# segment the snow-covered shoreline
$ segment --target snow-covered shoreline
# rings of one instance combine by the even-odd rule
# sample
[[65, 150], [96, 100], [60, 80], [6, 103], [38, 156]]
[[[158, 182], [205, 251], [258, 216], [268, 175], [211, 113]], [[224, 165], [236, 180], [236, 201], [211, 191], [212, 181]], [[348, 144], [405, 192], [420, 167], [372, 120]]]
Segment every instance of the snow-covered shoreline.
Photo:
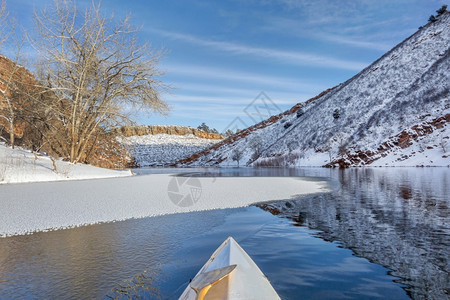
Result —
[[[313, 181], [295, 177], [222, 177], [214, 178], [210, 177], [200, 178], [175, 176], [170, 174], [153, 174], [131, 177], [88, 180], [81, 181], [49, 182], [7, 185], [0, 186], [0, 236], [4, 237], [65, 228], [144, 217], [204, 210], [221, 209], [247, 206], [259, 202], [289, 199], [306, 194], [328, 191], [328, 183], [323, 181]], [[177, 204], [180, 200], [186, 202]]]
[[80, 180], [87, 179], [132, 176], [131, 170], [113, 170], [95, 167], [90, 165], [80, 164], [73, 164], [56, 158], [54, 167], [52, 160], [47, 156], [40, 155], [36, 156], [29, 150], [24, 149], [17, 147], [13, 149], [0, 142], [0, 184], [35, 182], [52, 181]]

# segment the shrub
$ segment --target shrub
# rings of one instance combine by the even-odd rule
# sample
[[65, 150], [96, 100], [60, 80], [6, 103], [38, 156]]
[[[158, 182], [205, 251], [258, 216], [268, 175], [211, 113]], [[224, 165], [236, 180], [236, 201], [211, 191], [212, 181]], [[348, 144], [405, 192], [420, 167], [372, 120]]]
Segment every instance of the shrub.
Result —
[[294, 140], [295, 141], [291, 141], [287, 143], [287, 147], [289, 151], [289, 153], [290, 153], [299, 147], [299, 143], [298, 142]]
[[335, 109], [333, 112], [333, 118], [335, 119], [339, 119], [340, 115], [340, 111], [339, 109]]

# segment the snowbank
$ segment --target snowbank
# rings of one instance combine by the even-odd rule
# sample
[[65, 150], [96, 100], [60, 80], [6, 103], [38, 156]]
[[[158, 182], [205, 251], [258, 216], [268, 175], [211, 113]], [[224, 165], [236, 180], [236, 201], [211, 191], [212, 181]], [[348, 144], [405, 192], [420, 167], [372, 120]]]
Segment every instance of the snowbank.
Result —
[[213, 178], [179, 177], [168, 174], [154, 174], [140, 176], [82, 181], [60, 182], [47, 182], [28, 184], [4, 185], [0, 187], [0, 236], [18, 235], [40, 231], [59, 229], [91, 224], [167, 214], [216, 209], [243, 207], [257, 202], [290, 199], [297, 196], [310, 193], [325, 192], [328, 186], [326, 182], [314, 181], [293, 177], [225, 177]]
[[22, 149], [19, 146], [14, 149], [7, 147], [4, 143], [0, 143], [0, 184], [11, 183], [37, 182], [44, 181], [54, 181], [80, 179], [119, 177], [132, 175], [131, 170], [122, 171], [105, 169], [83, 164], [73, 164], [59, 160], [55, 160], [56, 168], [55, 173], [53, 164], [49, 157], [43, 156], [39, 156], [35, 157], [31, 151]]

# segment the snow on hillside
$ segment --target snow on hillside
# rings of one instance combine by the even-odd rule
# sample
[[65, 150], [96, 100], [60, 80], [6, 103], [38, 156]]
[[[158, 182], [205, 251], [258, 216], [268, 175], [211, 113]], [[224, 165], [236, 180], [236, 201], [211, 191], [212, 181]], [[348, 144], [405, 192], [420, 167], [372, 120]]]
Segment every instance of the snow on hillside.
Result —
[[210, 146], [221, 140], [214, 139], [206, 139], [195, 136], [192, 134], [181, 135], [161, 134], [154, 135], [148, 135], [124, 137], [119, 137], [118, 141], [125, 146], [134, 158], [136, 163], [140, 167], [170, 165], [181, 159], [185, 158]]
[[450, 13], [446, 12], [436, 22], [428, 24], [354, 77], [328, 91], [313, 101], [298, 105], [268, 126], [252, 130], [248, 135], [226, 141], [219, 147], [215, 147], [184, 161], [184, 165], [237, 165], [236, 153], [242, 153], [240, 165], [267, 166], [354, 166], [358, 165], [409, 166], [423, 165], [436, 166], [450, 166], [450, 48]]
[[0, 184], [49, 181], [54, 181], [78, 179], [106, 178], [128, 176], [133, 175], [129, 169], [124, 171], [105, 169], [82, 164], [73, 164], [60, 160], [55, 160], [56, 172], [54, 169], [53, 163], [49, 157], [40, 155], [35, 156], [31, 151], [17, 147], [13, 149], [0, 142]]

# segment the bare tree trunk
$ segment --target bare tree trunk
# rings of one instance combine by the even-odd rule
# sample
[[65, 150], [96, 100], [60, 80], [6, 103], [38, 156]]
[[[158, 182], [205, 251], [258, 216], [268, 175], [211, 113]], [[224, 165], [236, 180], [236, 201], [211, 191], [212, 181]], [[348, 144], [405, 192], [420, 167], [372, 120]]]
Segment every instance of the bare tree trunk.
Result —
[[0, 94], [1, 96], [0, 101], [3, 100], [7, 107], [7, 116], [3, 116], [6, 121], [7, 119], [9, 130], [9, 134], [10, 138], [9, 143], [14, 150], [15, 141], [15, 137], [14, 126], [15, 117], [13, 105], [13, 99], [7, 94], [11, 93], [14, 88], [13, 76], [15, 71], [15, 66], [7, 78], [0, 78], [0, 83], [6, 87], [4, 89], [0, 89]]
[[13, 150], [15, 146], [15, 140], [14, 123], [14, 113], [11, 109], [10, 116], [10, 123], [9, 121], [10, 129], [10, 144]]
[[53, 167], [53, 171], [56, 173], [58, 173], [58, 171], [55, 158], [54, 158], [51, 156], [49, 156], [49, 157], [52, 162]]

